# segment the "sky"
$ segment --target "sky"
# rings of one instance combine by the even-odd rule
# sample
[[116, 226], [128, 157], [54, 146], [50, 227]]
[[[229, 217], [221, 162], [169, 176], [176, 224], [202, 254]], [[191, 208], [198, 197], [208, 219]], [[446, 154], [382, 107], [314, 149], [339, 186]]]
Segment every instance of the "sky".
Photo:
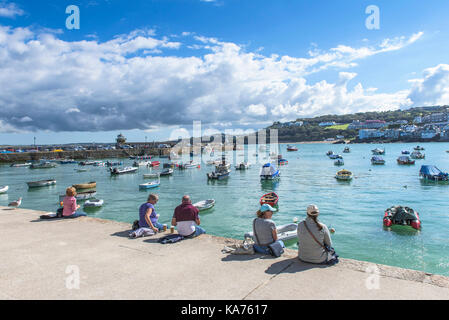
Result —
[[[222, 132], [240, 134], [265, 127], [276, 121], [290, 121], [302, 117], [449, 104], [449, 2], [445, 0], [422, 1], [414, 0], [276, 0], [113, 0], [53, 1], [0, 0], [0, 144], [32, 144], [35, 136], [37, 144], [57, 144], [81, 142], [113, 142], [118, 133], [122, 133], [131, 141], [157, 141], [193, 135], [192, 121], [201, 121], [201, 135]], [[79, 8], [79, 28], [74, 28], [73, 11], [66, 11], [71, 4]]]

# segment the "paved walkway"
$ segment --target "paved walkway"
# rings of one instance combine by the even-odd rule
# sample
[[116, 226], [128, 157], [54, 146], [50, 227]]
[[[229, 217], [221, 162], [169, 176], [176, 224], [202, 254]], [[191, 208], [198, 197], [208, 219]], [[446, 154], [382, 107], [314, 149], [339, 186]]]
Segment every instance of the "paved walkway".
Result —
[[[226, 245], [233, 244], [235, 240], [206, 235], [172, 244], [162, 245], [156, 242], [161, 235], [137, 239], [127, 239], [129, 224], [90, 218], [83, 218], [71, 220], [38, 220], [40, 212], [22, 209], [12, 209], [0, 207], [0, 299], [204, 299], [222, 299], [229, 300], [252, 299], [449, 299], [449, 278], [415, 271], [344, 259], [338, 265], [331, 267], [319, 267], [302, 263], [297, 260], [295, 251], [289, 250], [279, 259], [260, 255], [244, 256], [222, 254], [221, 249]], [[76, 274], [79, 270], [80, 284], [77, 290]], [[380, 275], [377, 282], [373, 270], [378, 270]]]

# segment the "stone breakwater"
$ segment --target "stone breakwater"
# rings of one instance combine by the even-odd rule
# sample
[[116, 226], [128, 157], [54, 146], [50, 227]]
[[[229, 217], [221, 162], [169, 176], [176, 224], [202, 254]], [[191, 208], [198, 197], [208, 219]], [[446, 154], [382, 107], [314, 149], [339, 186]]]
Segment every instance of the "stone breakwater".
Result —
[[127, 158], [131, 156], [151, 155], [156, 156], [169, 154], [169, 149], [151, 148], [138, 148], [134, 149], [129, 149], [125, 150], [121, 149], [117, 150], [97, 150], [75, 151], [49, 152], [35, 152], [13, 153], [0, 154], [0, 163], [8, 163], [30, 161], [37, 161], [43, 159], [63, 159], [68, 158], [78, 160], [95, 159], [118, 158]]

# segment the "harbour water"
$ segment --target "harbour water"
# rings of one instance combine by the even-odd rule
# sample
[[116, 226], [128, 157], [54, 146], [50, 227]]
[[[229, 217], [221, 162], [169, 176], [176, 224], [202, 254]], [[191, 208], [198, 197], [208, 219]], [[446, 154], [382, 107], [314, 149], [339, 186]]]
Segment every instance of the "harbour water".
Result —
[[[4, 206], [21, 196], [23, 208], [54, 212], [58, 206], [58, 198], [69, 185], [97, 181], [97, 199], [104, 199], [104, 207], [88, 212], [89, 216], [132, 223], [138, 217], [138, 208], [146, 199], [150, 192], [158, 193], [160, 200], [156, 207], [160, 222], [170, 224], [173, 211], [185, 193], [191, 195], [193, 202], [209, 199], [216, 199], [215, 207], [201, 214], [202, 225], [210, 234], [241, 239], [244, 233], [251, 230], [252, 221], [259, 206], [259, 198], [264, 194], [274, 190], [279, 196], [279, 211], [272, 217], [278, 225], [289, 223], [296, 217], [300, 220], [305, 217], [305, 209], [309, 203], [316, 203], [321, 210], [320, 220], [337, 231], [332, 237], [334, 247], [341, 257], [363, 260], [449, 276], [449, 205], [449, 183], [422, 183], [417, 175], [422, 164], [434, 164], [443, 171], [449, 171], [449, 143], [424, 143], [426, 158], [411, 166], [400, 166], [395, 162], [402, 150], [413, 151], [414, 144], [391, 144], [381, 145], [371, 144], [349, 145], [351, 153], [342, 153], [344, 145], [316, 144], [296, 144], [299, 152], [287, 152], [285, 144], [280, 145], [280, 152], [288, 161], [288, 165], [280, 167], [281, 177], [278, 182], [260, 182], [259, 171], [263, 162], [269, 161], [268, 154], [253, 157], [255, 146], [228, 154], [235, 157], [249, 156], [252, 167], [245, 171], [236, 171], [232, 165], [231, 177], [222, 181], [208, 181], [206, 174], [215, 168], [201, 162], [201, 168], [182, 170], [175, 169], [173, 176], [160, 178], [160, 187], [148, 190], [139, 190], [139, 184], [150, 180], [143, 178], [143, 174], [158, 171], [154, 169], [141, 168], [134, 174], [111, 176], [106, 167], [86, 166], [87, 172], [76, 172], [81, 166], [74, 164], [61, 165], [53, 169], [12, 168], [7, 165], [0, 165], [0, 186], [9, 185], [9, 193], [0, 195], [0, 205]], [[396, 204], [411, 207], [418, 211], [422, 222], [422, 230], [418, 232], [406, 227], [398, 227], [387, 230], [383, 229], [382, 220], [385, 209]], [[371, 165], [371, 150], [377, 147], [385, 147], [386, 155], [382, 156], [386, 161], [386, 165]], [[54, 186], [32, 189], [28, 189], [26, 182], [55, 178], [58, 182]], [[345, 168], [355, 173], [352, 182], [339, 182], [334, 178], [336, 171]], [[325, 154], [329, 149], [344, 156], [345, 167], [337, 167]], [[134, 160], [125, 160], [126, 165], [131, 165]], [[297, 248], [294, 242], [287, 245], [291, 248]], [[169, 160], [155, 158], [163, 163]], [[214, 159], [220, 156], [216, 151]]]

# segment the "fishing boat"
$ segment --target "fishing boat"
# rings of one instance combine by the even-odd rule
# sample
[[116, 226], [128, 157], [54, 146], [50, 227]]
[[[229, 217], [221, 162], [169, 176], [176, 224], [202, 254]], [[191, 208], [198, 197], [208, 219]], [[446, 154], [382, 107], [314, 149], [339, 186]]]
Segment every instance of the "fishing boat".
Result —
[[449, 174], [445, 173], [440, 170], [435, 166], [431, 165], [423, 165], [420, 170], [419, 177], [425, 180], [438, 181], [448, 181], [449, 179]]
[[29, 167], [33, 164], [31, 163], [22, 163], [20, 164], [11, 164], [10, 168], [11, 167]]
[[44, 169], [53, 168], [57, 167], [57, 164], [53, 162], [46, 161], [36, 164], [32, 164], [30, 167], [30, 169]]
[[385, 155], [385, 149], [375, 148], [377, 149], [373, 149], [372, 152], [375, 155]]
[[135, 167], [125, 167], [121, 169], [119, 168], [110, 168], [110, 171], [111, 175], [117, 175], [130, 173], [134, 173], [139, 169]]
[[343, 153], [350, 153], [350, 148], [349, 147], [345, 147], [343, 151]]
[[89, 199], [85, 201], [84, 206], [83, 204], [84, 209], [89, 208], [95, 208], [102, 207], [104, 203], [104, 200], [102, 199]]
[[80, 184], [75, 184], [71, 186], [77, 190], [84, 189], [89, 189], [96, 188], [96, 182], [94, 181], [92, 182], [91, 182]]
[[374, 165], [383, 165], [385, 164], [385, 160], [382, 157], [378, 156], [373, 156], [371, 159], [371, 163]]
[[413, 159], [425, 159], [425, 154], [422, 154], [422, 153], [418, 151], [415, 151], [411, 153], [410, 157]]
[[344, 158], [340, 155], [336, 154], [332, 154], [328, 156], [330, 157], [329, 158], [333, 160], [338, 159], [342, 159]]
[[[278, 240], [287, 241], [295, 239], [297, 239], [297, 234], [298, 236], [297, 229], [298, 225], [295, 223], [292, 223], [288, 224], [279, 226], [276, 228], [277, 236]], [[244, 234], [244, 238], [249, 238], [254, 240], [254, 235], [252, 231]]]
[[393, 225], [409, 226], [419, 231], [421, 227], [421, 223], [418, 212], [413, 209], [408, 207], [398, 206], [394, 206], [387, 209], [385, 212], [383, 219], [383, 225], [386, 227], [390, 227]]
[[136, 167], [142, 167], [151, 166], [151, 162], [149, 161], [134, 161], [133, 166]]
[[158, 178], [160, 177], [160, 173], [150, 173], [148, 174], [143, 174], [143, 178], [147, 178], [145, 179], [152, 178]]
[[160, 180], [156, 180], [158, 181], [147, 182], [149, 183], [144, 183], [139, 185], [139, 188], [143, 189], [147, 189], [159, 187], [160, 185]]
[[234, 169], [239, 170], [245, 170], [250, 168], [250, 163], [248, 162], [242, 162], [234, 167], [236, 168]]
[[200, 201], [198, 202], [193, 204], [193, 206], [197, 208], [200, 212], [210, 209], [215, 206], [215, 200], [213, 199], [209, 199], [207, 200]]
[[272, 164], [271, 163], [267, 163], [263, 165], [260, 171], [260, 178], [263, 180], [271, 180], [280, 178], [280, 173], [278, 169]]
[[164, 170], [160, 172], [160, 176], [168, 176], [173, 174], [174, 170], [171, 168]]
[[339, 159], [335, 161], [334, 164], [336, 166], [343, 166], [344, 165], [344, 161], [341, 159]]
[[9, 190], [9, 186], [0, 186], [0, 194], [4, 194], [5, 193]]
[[48, 186], [56, 184], [56, 180], [54, 179], [49, 179], [47, 180], [43, 180], [37, 181], [27, 182], [27, 184], [29, 188], [40, 187]]
[[268, 204], [273, 207], [274, 205], [275, 207], [278, 203], [279, 197], [275, 192], [271, 192], [262, 196], [260, 199], [260, 205], [267, 204]]
[[[82, 201], [85, 200], [90, 199], [95, 197], [97, 193], [97, 191], [93, 190], [92, 191], [80, 192], [75, 195], [76, 200]], [[60, 195], [59, 197], [59, 201], [62, 202], [66, 196], [67, 195]]]
[[288, 145], [287, 147], [287, 151], [291, 152], [296, 151], [298, 151], [298, 148], [295, 146]]
[[217, 165], [214, 172], [208, 173], [207, 174], [208, 179], [215, 180], [221, 180], [229, 177], [229, 176], [231, 172], [229, 163], [224, 163]]
[[404, 155], [408, 155], [411, 153], [407, 150], [403, 150], [401, 153]]
[[418, 145], [418, 146], [415, 147], [414, 150], [419, 151], [424, 151], [425, 149], [425, 148]]
[[352, 180], [353, 176], [353, 173], [351, 171], [343, 169], [343, 170], [338, 171], [335, 177], [337, 180], [344, 181], [348, 181]]
[[62, 164], [75, 164], [78, 162], [73, 159], [62, 159], [64, 160], [60, 160], [59, 163]]
[[414, 165], [415, 163], [414, 159], [413, 161], [409, 156], [401, 156], [397, 159], [397, 163], [400, 165]]

